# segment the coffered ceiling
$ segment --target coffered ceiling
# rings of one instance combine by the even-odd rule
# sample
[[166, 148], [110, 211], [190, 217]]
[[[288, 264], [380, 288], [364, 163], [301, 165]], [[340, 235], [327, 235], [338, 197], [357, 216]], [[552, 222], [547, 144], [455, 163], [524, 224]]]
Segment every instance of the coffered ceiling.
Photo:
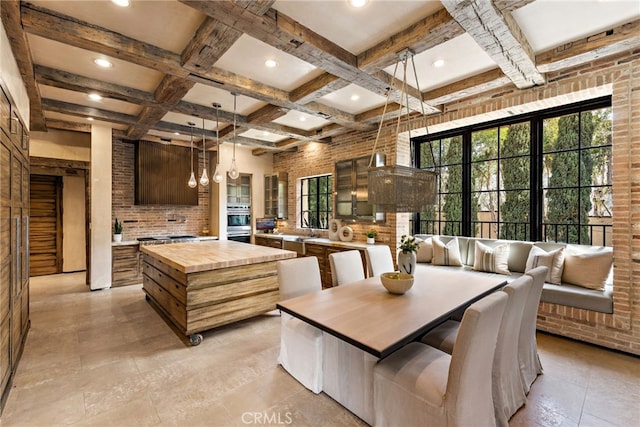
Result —
[[[545, 73], [575, 66], [600, 57], [622, 54], [640, 47], [640, 2], [633, 0], [453, 0], [432, 1], [370, 0], [363, 8], [354, 8], [345, 0], [296, 0], [172, 1], [131, 0], [130, 7], [120, 7], [110, 1], [27, 1], [1, 0], [0, 5], [4, 25], [30, 97], [32, 130], [62, 129], [90, 131], [90, 119], [111, 124], [119, 138], [183, 144], [189, 139], [188, 121], [196, 122], [198, 138], [202, 135], [202, 118], [210, 147], [215, 146], [216, 116], [212, 103], [219, 103], [220, 141], [233, 141], [234, 92], [237, 96], [236, 141], [256, 148], [255, 153], [290, 149], [309, 141], [331, 143], [332, 137], [348, 131], [374, 129], [380, 119], [387, 94], [390, 100], [386, 118], [395, 117], [400, 111], [401, 66], [394, 72], [402, 52], [409, 49], [415, 62], [417, 80], [409, 67], [408, 109], [415, 111], [439, 112], [449, 103], [501, 86], [523, 88], [546, 84]], [[106, 58], [112, 66], [100, 69], [93, 61]], [[90, 92], [103, 96], [98, 102], [87, 98]]]

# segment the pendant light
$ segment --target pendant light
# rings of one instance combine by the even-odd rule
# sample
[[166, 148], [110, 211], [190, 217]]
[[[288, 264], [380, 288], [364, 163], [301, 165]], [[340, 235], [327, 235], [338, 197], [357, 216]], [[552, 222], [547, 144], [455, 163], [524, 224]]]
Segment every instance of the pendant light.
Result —
[[195, 188], [197, 186], [197, 182], [195, 178], [193, 167], [193, 128], [196, 124], [193, 122], [187, 122], [190, 127], [190, 140], [191, 162], [191, 172], [190, 177], [188, 182], [188, 186], [191, 188]]
[[222, 106], [218, 103], [212, 103], [213, 106], [216, 110], [216, 144], [217, 148], [216, 157], [216, 166], [214, 174], [212, 178], [214, 182], [219, 183], [222, 181], [223, 177], [222, 173], [220, 171], [220, 156], [219, 133], [219, 110]]
[[205, 124], [204, 117], [202, 120], [202, 141], [203, 163], [203, 169], [202, 174], [199, 181], [200, 185], [205, 186], [209, 185], [209, 180], [207, 172], [206, 151], [206, 147]]
[[236, 117], [237, 99], [238, 93], [230, 93], [234, 98], [233, 122], [233, 155], [230, 170], [229, 168], [228, 174], [231, 179], [237, 179], [239, 176], [239, 172], [236, 163], [235, 155], [236, 147]]

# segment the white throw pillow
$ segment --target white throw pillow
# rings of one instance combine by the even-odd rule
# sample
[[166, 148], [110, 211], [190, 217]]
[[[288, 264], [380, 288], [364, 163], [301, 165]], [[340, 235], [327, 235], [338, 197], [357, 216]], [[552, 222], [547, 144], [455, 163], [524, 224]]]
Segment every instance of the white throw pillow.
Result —
[[546, 266], [548, 270], [545, 282], [555, 284], [561, 284], [562, 280], [564, 253], [564, 248], [559, 248], [550, 252], [547, 252], [543, 249], [536, 246], [532, 246], [528, 256], [525, 271], [525, 273], [530, 270], [539, 266]]
[[426, 263], [431, 263], [433, 256], [433, 251], [432, 236], [421, 242], [417, 254], [417, 262]]
[[508, 275], [510, 275], [510, 271], [508, 270], [509, 244], [507, 243], [492, 248], [477, 241], [475, 243], [475, 257], [473, 269], [478, 271], [493, 272]]
[[432, 263], [435, 265], [460, 266], [462, 265], [457, 237], [453, 237], [446, 245], [438, 239], [432, 239], [433, 247], [433, 256]]
[[604, 290], [604, 286], [610, 271], [613, 260], [613, 255], [612, 251], [605, 251], [578, 253], [567, 251], [564, 258], [564, 267], [562, 275], [562, 282], [596, 290]]

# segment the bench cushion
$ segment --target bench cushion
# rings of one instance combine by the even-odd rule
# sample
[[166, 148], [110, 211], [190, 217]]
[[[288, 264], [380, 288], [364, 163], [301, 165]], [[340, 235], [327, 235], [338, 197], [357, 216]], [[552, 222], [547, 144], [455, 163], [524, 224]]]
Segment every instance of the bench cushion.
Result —
[[594, 290], [574, 285], [565, 284], [560, 285], [545, 283], [543, 289], [540, 301], [568, 306], [610, 314], [613, 313], [613, 288], [609, 285], [605, 286], [605, 291]]

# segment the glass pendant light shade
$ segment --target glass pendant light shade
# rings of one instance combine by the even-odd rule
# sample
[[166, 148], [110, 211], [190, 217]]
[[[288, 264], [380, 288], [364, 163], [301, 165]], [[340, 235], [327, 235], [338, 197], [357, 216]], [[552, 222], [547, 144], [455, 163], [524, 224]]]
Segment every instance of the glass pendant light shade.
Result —
[[191, 165], [191, 172], [190, 177], [188, 181], [188, 186], [191, 188], [195, 188], [197, 185], [193, 168], [193, 128], [196, 124], [192, 122], [187, 122], [190, 127], [190, 143]]
[[239, 172], [236, 163], [235, 158], [233, 158], [232, 161], [231, 166], [228, 172], [229, 177], [233, 179], [235, 179], [239, 177]]
[[238, 94], [236, 93], [230, 93], [234, 98], [233, 124], [233, 155], [231, 164], [231, 168], [229, 169], [228, 174], [231, 179], [235, 179], [239, 177], [239, 172], [236, 163], [235, 155], [236, 141], [236, 107], [237, 107], [236, 103]]
[[223, 178], [223, 176], [221, 172], [220, 171], [220, 167], [218, 163], [216, 166], [216, 168], [214, 174], [212, 178], [214, 182], [218, 183], [222, 182]]
[[219, 133], [219, 108], [222, 106], [218, 103], [214, 103], [212, 104], [216, 111], [216, 142], [217, 146], [216, 159], [216, 167], [212, 178], [214, 182], [219, 183], [223, 181], [223, 175], [220, 171], [220, 156]]
[[209, 180], [207, 172], [207, 164], [206, 145], [205, 126], [204, 117], [202, 120], [202, 134], [203, 140], [202, 139], [203, 162], [203, 170], [199, 181], [202, 186], [206, 186], [209, 184]]
[[191, 188], [195, 188], [197, 185], [197, 181], [196, 181], [194, 172], [192, 170], [190, 178], [188, 182], [188, 186]]

